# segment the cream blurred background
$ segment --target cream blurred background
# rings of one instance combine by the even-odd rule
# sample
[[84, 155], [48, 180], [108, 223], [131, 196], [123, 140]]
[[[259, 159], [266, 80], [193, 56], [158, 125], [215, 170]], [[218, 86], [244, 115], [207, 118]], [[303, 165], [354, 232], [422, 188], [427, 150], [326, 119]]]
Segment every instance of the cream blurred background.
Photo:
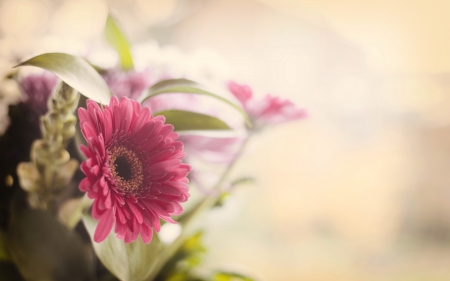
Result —
[[[389, 280], [450, 280], [450, 70], [449, 1], [363, 0], [168, 0], [164, 1], [36, 0], [0, 0], [0, 74], [7, 73], [18, 61], [43, 52], [58, 51], [89, 55], [102, 43], [102, 31], [109, 7], [134, 45], [153, 39], [174, 54], [195, 55], [200, 65], [212, 67], [238, 81], [252, 85], [258, 95], [269, 93], [288, 98], [309, 111], [309, 119], [284, 125], [260, 135], [235, 171], [235, 175], [253, 175], [257, 180], [256, 184], [241, 187], [222, 209], [213, 211], [207, 219], [207, 242], [210, 247], [205, 268], [229, 267], [238, 268], [269, 280], [328, 280], [332, 281]], [[208, 50], [201, 56], [197, 50]]]

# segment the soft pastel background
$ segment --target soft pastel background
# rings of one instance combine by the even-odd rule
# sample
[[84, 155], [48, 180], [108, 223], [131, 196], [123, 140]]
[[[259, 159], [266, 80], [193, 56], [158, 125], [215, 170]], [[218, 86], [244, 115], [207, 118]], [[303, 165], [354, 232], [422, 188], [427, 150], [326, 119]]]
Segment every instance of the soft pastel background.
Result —
[[[153, 52], [161, 45], [166, 60], [205, 76], [215, 73], [254, 86], [260, 96], [270, 93], [290, 99], [309, 112], [309, 119], [284, 125], [262, 134], [256, 139], [235, 171], [235, 175], [253, 175], [257, 183], [240, 187], [223, 208], [216, 210], [206, 219], [209, 253], [204, 268], [238, 268], [269, 280], [328, 280], [332, 281], [373, 280], [450, 280], [450, 70], [449, 1], [363, 0], [164, 0], [109, 1], [91, 0], [0, 0], [0, 74], [4, 75], [19, 61], [43, 52], [60, 51], [93, 57], [105, 64], [114, 63], [114, 54], [96, 50], [101, 43], [108, 6], [134, 45], [145, 43], [140, 52]], [[9, 101], [13, 85], [1, 84], [0, 91], [3, 104]]]

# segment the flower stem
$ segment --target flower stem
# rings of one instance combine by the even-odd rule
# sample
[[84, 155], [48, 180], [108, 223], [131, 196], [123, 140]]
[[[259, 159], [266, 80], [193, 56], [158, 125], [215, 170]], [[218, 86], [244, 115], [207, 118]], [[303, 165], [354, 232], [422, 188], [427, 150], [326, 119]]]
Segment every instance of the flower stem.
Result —
[[[183, 244], [187, 238], [194, 223], [200, 215], [204, 212], [208, 210], [218, 203], [221, 198], [221, 192], [212, 192], [212, 194], [206, 198], [193, 208], [192, 212], [188, 214], [186, 218], [181, 222], [183, 229], [179, 237], [162, 252], [160, 256], [153, 265], [153, 268], [150, 275], [148, 280], [153, 280], [164, 266], [169, 259], [174, 255]], [[228, 166], [220, 178], [214, 186], [212, 190], [215, 191], [219, 191], [222, 186], [234, 167], [237, 161], [242, 155], [246, 146], [251, 135], [248, 135], [244, 140], [237, 153], [235, 158], [233, 160]]]

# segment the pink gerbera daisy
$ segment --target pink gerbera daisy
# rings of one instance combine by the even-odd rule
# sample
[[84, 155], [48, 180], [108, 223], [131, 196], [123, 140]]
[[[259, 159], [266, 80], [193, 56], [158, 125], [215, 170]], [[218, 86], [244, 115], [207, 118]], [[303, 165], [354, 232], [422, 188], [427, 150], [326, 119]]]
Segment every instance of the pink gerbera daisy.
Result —
[[191, 167], [180, 160], [185, 156], [182, 142], [176, 141], [178, 134], [173, 131], [173, 126], [169, 124], [164, 124], [165, 120], [163, 116], [152, 117], [151, 110], [147, 107], [143, 108], [138, 102], [125, 98], [118, 99], [113, 96], [108, 107], [101, 108], [92, 100], [87, 100], [87, 109], [79, 108], [78, 112], [82, 131], [87, 141], [88, 146], [80, 146], [87, 159], [80, 167], [86, 176], [80, 183], [80, 190], [87, 192], [88, 197], [94, 199], [92, 207], [92, 216], [99, 221], [94, 236], [94, 242], [101, 242], [107, 237], [114, 225], [116, 236], [128, 243], [135, 241], [140, 233], [143, 243], [149, 243], [152, 238], [153, 230], [160, 232], [160, 218], [168, 222], [175, 223], [169, 216], [181, 214], [183, 210], [180, 204], [189, 198], [187, 175]]

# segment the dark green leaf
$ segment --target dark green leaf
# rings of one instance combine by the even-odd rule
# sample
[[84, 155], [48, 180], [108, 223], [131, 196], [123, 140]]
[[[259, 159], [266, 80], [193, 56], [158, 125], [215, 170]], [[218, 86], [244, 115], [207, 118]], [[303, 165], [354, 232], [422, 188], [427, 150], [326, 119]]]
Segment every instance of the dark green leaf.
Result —
[[105, 35], [107, 40], [116, 51], [118, 53], [122, 68], [127, 70], [132, 69], [134, 65], [130, 49], [130, 45], [122, 32], [112, 17], [108, 16], [105, 28]]
[[14, 213], [13, 214], [7, 235], [7, 247], [12, 259], [25, 279], [29, 281], [38, 280], [93, 280], [93, 270], [89, 264], [86, 251], [82, 242], [76, 233], [69, 230], [57, 221], [57, 220], [51, 213], [41, 210], [21, 210]]
[[251, 123], [247, 115], [243, 109], [239, 106], [228, 100], [220, 96], [203, 89], [203, 87], [197, 83], [193, 81], [186, 79], [167, 79], [169, 80], [164, 80], [157, 83], [151, 87], [141, 96], [139, 100], [141, 103], [147, 99], [161, 94], [178, 93], [196, 94], [209, 96], [218, 99], [231, 106], [241, 113], [245, 120], [248, 126], [251, 127]]
[[197, 130], [230, 130], [230, 127], [226, 123], [215, 117], [207, 115], [189, 111], [179, 110], [166, 110], [155, 113], [155, 115], [164, 115], [166, 119], [166, 123], [172, 124], [176, 131]]
[[[154, 235], [150, 244], [143, 244], [139, 237], [137, 241], [127, 244], [125, 244], [123, 240], [116, 238], [114, 232], [111, 232], [107, 238], [102, 243], [97, 243], [92, 240], [93, 247], [97, 255], [104, 265], [107, 268], [117, 277], [121, 280], [126, 281], [136, 281], [147, 280], [153, 268], [154, 261], [157, 259], [161, 252], [162, 246], [156, 234]], [[93, 218], [86, 214], [83, 218], [84, 225], [85, 225], [91, 238], [93, 237], [97, 223]]]
[[47, 53], [32, 58], [18, 65], [19, 66], [36, 66], [53, 72], [69, 85], [87, 97], [103, 104], [109, 104], [111, 94], [106, 83], [99, 74], [95, 71], [93, 67], [82, 58], [62, 53]]

